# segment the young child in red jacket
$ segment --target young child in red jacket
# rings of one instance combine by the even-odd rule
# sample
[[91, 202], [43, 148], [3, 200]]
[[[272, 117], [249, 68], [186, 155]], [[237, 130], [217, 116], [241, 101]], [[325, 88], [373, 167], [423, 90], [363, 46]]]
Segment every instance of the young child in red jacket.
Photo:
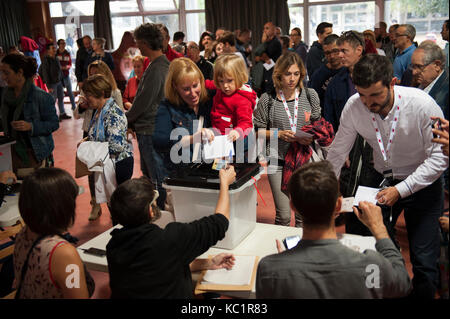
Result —
[[245, 84], [248, 80], [247, 68], [243, 59], [235, 54], [224, 54], [219, 56], [215, 62], [214, 69], [214, 81], [206, 80], [206, 88], [210, 90], [217, 90], [213, 100], [213, 106], [211, 112], [211, 121], [212, 127], [218, 129], [222, 135], [228, 135], [229, 140], [234, 141], [240, 137], [245, 138], [253, 127], [252, 115], [256, 102], [256, 94], [249, 86]]

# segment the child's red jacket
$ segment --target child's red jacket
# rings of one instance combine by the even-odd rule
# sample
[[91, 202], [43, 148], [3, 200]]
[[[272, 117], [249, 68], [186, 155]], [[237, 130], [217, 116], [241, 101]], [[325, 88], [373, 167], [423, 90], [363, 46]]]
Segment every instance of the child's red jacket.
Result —
[[211, 112], [211, 121], [212, 127], [218, 129], [222, 135], [226, 134], [226, 129], [229, 128], [229, 132], [234, 129], [238, 131], [241, 137], [247, 136], [246, 130], [253, 127], [252, 115], [256, 104], [256, 93], [248, 85], [244, 85], [229, 96], [225, 95], [222, 91], [215, 86], [214, 82], [210, 80], [206, 80], [206, 88], [210, 90], [216, 90], [216, 93], [213, 99], [213, 106]]

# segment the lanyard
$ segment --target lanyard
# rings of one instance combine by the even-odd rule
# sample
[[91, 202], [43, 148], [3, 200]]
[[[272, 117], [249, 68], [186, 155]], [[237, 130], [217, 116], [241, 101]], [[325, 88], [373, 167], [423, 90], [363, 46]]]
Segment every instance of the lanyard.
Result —
[[280, 96], [282, 101], [290, 123], [291, 129], [295, 134], [296, 132], [297, 126], [297, 122], [299, 94], [298, 90], [296, 88], [295, 92], [295, 96], [294, 113], [294, 118], [293, 120], [290, 112], [284, 95], [282, 91], [280, 89], [279, 94]]
[[386, 151], [385, 151], [383, 142], [381, 134], [379, 129], [378, 124], [376, 121], [375, 116], [372, 116], [372, 122], [373, 126], [374, 126], [378, 144], [384, 159], [385, 163], [386, 166], [387, 164], [387, 156], [389, 151], [395, 134], [395, 130], [398, 122], [400, 110], [398, 105], [396, 105], [395, 108], [394, 118], [391, 123], [391, 126], [389, 140], [387, 144]]

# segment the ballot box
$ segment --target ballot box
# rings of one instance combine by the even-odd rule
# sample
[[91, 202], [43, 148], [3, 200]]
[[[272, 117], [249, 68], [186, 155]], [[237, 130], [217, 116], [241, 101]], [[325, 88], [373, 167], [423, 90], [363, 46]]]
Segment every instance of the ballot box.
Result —
[[[219, 194], [220, 184], [218, 171], [212, 169], [212, 164], [203, 163], [199, 164], [194, 164], [177, 169], [165, 179], [163, 185], [166, 189], [171, 190], [175, 217], [176, 222], [190, 222], [215, 213], [215, 209]], [[254, 228], [256, 224], [257, 192], [254, 185], [260, 178], [263, 170], [259, 163], [243, 163], [241, 164], [234, 164], [236, 175], [236, 181], [229, 186], [230, 202], [230, 213], [229, 226], [225, 238], [217, 243], [214, 247], [218, 248], [231, 249], [235, 248]]]
[[14, 139], [3, 136], [0, 136], [0, 172], [8, 170], [12, 170], [11, 145], [17, 143]]

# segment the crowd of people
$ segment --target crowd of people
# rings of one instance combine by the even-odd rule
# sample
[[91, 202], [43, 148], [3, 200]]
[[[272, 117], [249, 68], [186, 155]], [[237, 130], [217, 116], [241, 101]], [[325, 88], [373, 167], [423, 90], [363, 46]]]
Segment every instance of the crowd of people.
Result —
[[[133, 57], [133, 71], [123, 92], [118, 88], [112, 72], [115, 67], [110, 53], [104, 51], [105, 39], [86, 36], [78, 40], [75, 72], [80, 90], [76, 103], [68, 74], [73, 64], [63, 39], [47, 44], [47, 52], [41, 61], [16, 52], [1, 57], [0, 68], [2, 81], [1, 116], [4, 134], [17, 140], [12, 149], [14, 171], [1, 176], [0, 192], [7, 179], [24, 178], [19, 204], [20, 213], [26, 225], [16, 239], [14, 269], [18, 298], [88, 298], [92, 293], [93, 283], [76, 250], [61, 234], [73, 224], [78, 190], [73, 179], [67, 172], [54, 168], [52, 133], [59, 128], [59, 121], [71, 118], [64, 109], [64, 87], [69, 97], [75, 119], [83, 119], [82, 143], [98, 142], [107, 143], [109, 157], [113, 164], [112, 176], [105, 177], [106, 172], [88, 175], [92, 209], [88, 220], [97, 220], [102, 214], [100, 203], [107, 203], [113, 223], [125, 226], [112, 232], [107, 251], [112, 298], [192, 298], [191, 270], [229, 268], [235, 263], [232, 254], [221, 254], [208, 261], [195, 259], [225, 236], [229, 215], [228, 187], [236, 176], [232, 166], [220, 170], [220, 192], [215, 214], [190, 224], [172, 223], [163, 229], [150, 223], [158, 219], [160, 210], [173, 210], [171, 195], [162, 185], [167, 175], [196, 158], [196, 144], [212, 142], [217, 135], [226, 135], [231, 142], [244, 144], [244, 153], [250, 149], [249, 135], [255, 133], [268, 141], [260, 157], [268, 163], [268, 178], [275, 205], [275, 224], [290, 226], [292, 209], [295, 214], [295, 227], [303, 227], [303, 239], [293, 248], [262, 259], [257, 271], [256, 296], [262, 298], [396, 298], [401, 297], [434, 298], [439, 288], [444, 297], [442, 282], [448, 281], [448, 275], [439, 271], [440, 236], [448, 236], [448, 216], [444, 216], [444, 194], [448, 192], [448, 42], [445, 51], [432, 41], [415, 43], [415, 27], [409, 24], [387, 26], [383, 21], [365, 32], [350, 30], [336, 36], [331, 23], [323, 22], [316, 27], [317, 40], [309, 47], [303, 42], [301, 29], [295, 26], [286, 37], [272, 21], [263, 26], [262, 42], [253, 50], [250, 44], [251, 30], [245, 29], [230, 31], [220, 27], [216, 32], [204, 31], [198, 42], [184, 42], [184, 32], [176, 32], [171, 45], [168, 28], [161, 24], [144, 23], [134, 30], [134, 38], [141, 55]], [[375, 236], [377, 251], [355, 252], [337, 242], [335, 220], [340, 211], [342, 198], [354, 196], [358, 185], [382, 188], [377, 195], [377, 205], [364, 202], [345, 216], [346, 233]], [[404, 211], [414, 277], [410, 280], [396, 239], [395, 226], [400, 213]], [[63, 271], [68, 263], [82, 267], [83, 285], [76, 290], [64, 289]], [[382, 287], [368, 287], [365, 282], [367, 264], [379, 265]], [[132, 180], [133, 166], [132, 137], [137, 139], [143, 177]], [[112, 191], [100, 194], [101, 177], [112, 180]], [[172, 160], [175, 146], [179, 155], [188, 154], [188, 159], [179, 163]], [[314, 153], [326, 149], [326, 159], [313, 163]], [[173, 140], [170, 133], [179, 127], [188, 133]], [[442, 27], [442, 39], [449, 41], [448, 19]], [[37, 210], [39, 201], [50, 204]], [[43, 80], [42, 90], [37, 87], [39, 77]], [[43, 278], [38, 285], [32, 276]], [[58, 100], [59, 116], [54, 107]]]

